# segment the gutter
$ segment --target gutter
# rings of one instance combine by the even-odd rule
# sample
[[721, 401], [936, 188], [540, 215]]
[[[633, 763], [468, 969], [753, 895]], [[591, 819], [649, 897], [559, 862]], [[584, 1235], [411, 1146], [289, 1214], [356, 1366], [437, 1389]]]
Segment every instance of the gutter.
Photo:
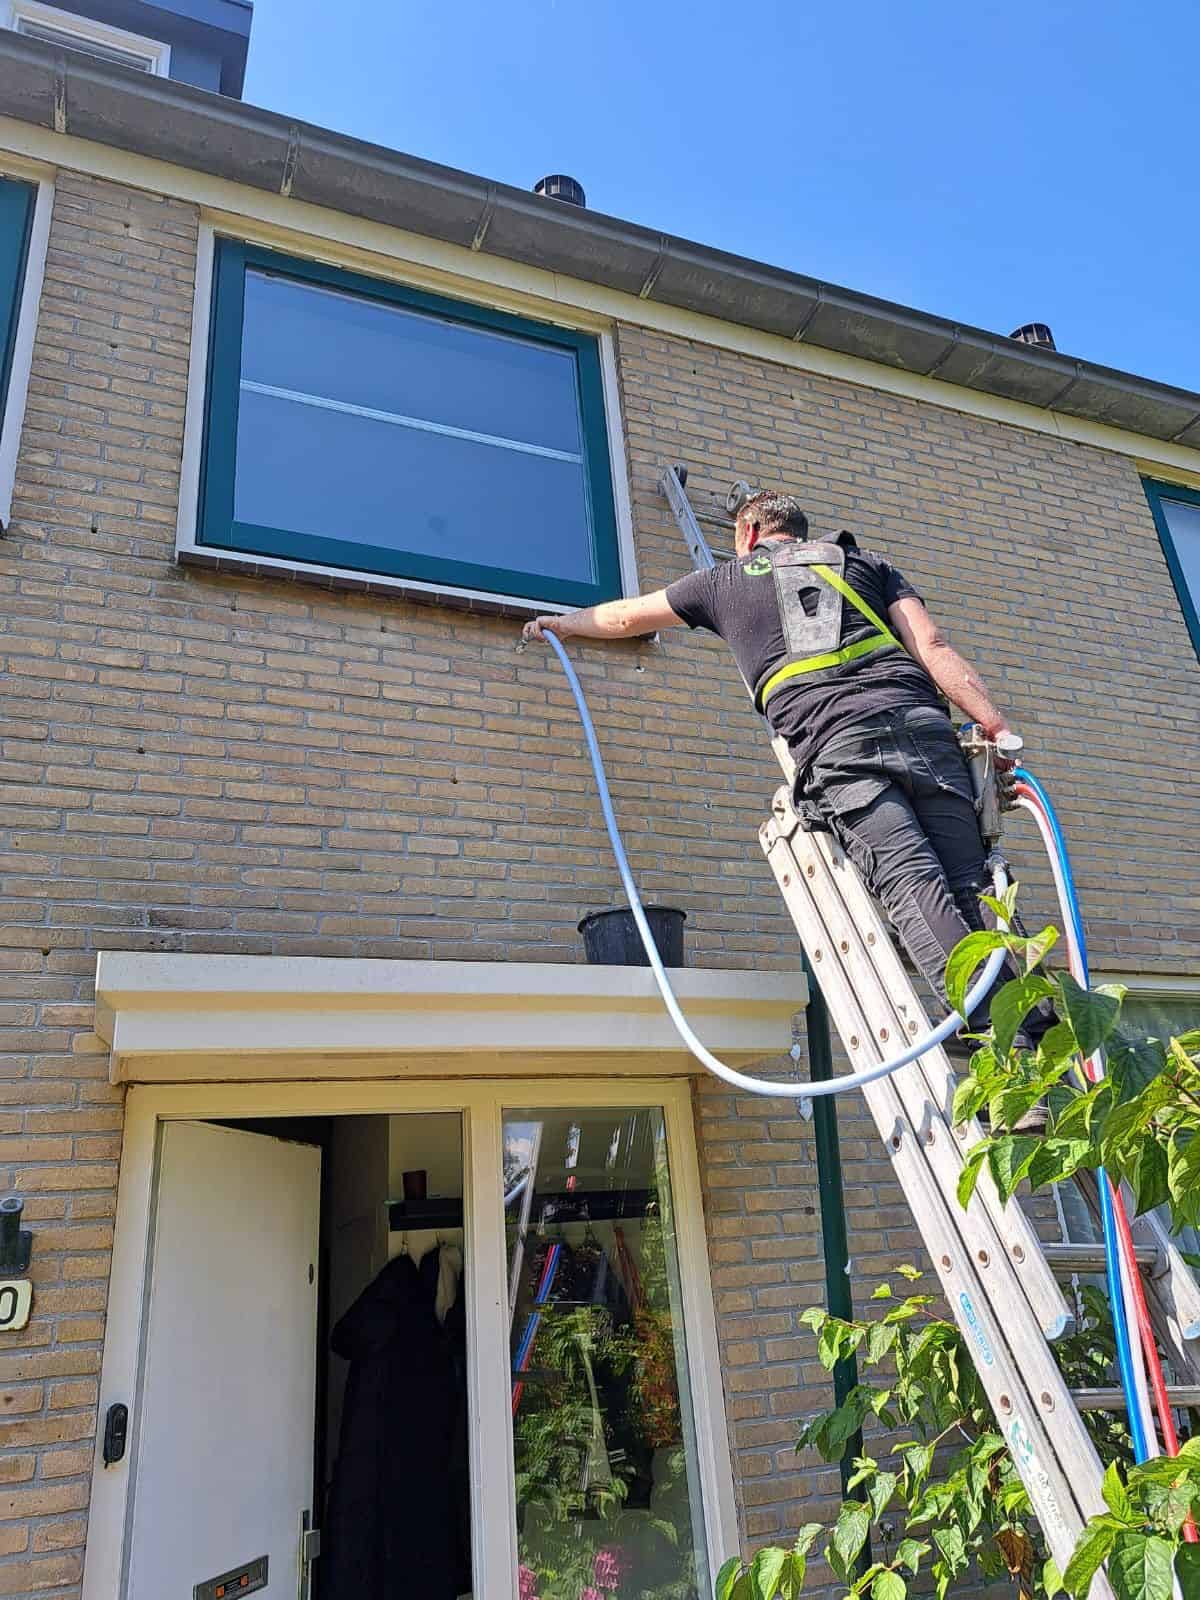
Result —
[[1185, 446], [1200, 448], [1200, 395], [905, 307], [397, 152], [166, 79], [143, 74], [0, 29], [0, 115], [470, 249], [563, 274], [624, 293], [962, 387]]

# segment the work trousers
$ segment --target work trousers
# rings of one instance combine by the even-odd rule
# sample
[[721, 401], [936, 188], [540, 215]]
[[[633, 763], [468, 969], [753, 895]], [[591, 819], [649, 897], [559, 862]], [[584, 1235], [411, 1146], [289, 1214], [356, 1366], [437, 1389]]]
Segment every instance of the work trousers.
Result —
[[[833, 832], [877, 899], [881, 901], [903, 945], [936, 994], [946, 1003], [944, 972], [948, 956], [963, 937], [995, 922], [980, 904], [979, 895], [990, 887], [969, 772], [948, 715], [935, 707], [918, 707], [873, 714], [822, 749], [803, 777], [800, 788], [800, 813], [808, 826], [826, 827]], [[1033, 1043], [1054, 1019], [1045, 1007], [1027, 1025], [1028, 1042]], [[973, 1031], [987, 1027], [989, 995], [968, 1020]], [[1008, 960], [995, 986], [1018, 975]]]

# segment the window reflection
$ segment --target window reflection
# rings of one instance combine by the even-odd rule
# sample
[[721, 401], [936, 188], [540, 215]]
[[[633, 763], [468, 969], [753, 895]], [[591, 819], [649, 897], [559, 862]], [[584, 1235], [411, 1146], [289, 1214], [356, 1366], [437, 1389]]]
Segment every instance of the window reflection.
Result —
[[504, 1122], [504, 1172], [509, 1274], [513, 1422], [521, 1600], [696, 1600], [707, 1591], [703, 1531], [663, 1119], [660, 1109], [512, 1110]]

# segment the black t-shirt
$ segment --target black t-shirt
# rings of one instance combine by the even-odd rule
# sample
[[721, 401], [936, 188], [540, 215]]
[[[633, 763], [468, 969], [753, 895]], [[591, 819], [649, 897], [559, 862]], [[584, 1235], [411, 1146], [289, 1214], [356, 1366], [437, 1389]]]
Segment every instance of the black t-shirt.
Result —
[[[766, 713], [773, 730], [787, 740], [801, 777], [821, 747], [868, 716], [891, 709], [942, 705], [937, 689], [926, 670], [903, 650], [870, 653], [836, 667], [787, 681], [770, 695]], [[665, 594], [674, 613], [691, 628], [702, 627], [717, 634], [730, 646], [743, 677], [752, 688], [788, 655], [771, 565], [758, 551], [744, 561], [736, 558], [684, 577], [669, 586]], [[920, 598], [915, 589], [883, 558], [857, 547], [847, 535], [840, 540], [845, 547], [844, 579], [886, 623], [889, 605], [904, 597]], [[875, 632], [874, 625], [843, 598], [841, 645], [856, 643]]]

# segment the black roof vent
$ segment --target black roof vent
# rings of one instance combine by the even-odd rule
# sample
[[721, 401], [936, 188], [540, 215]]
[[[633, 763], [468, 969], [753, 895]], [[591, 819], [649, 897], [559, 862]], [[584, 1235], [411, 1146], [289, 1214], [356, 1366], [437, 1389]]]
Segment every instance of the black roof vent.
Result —
[[586, 207], [586, 197], [582, 185], [570, 176], [555, 174], [541, 178], [534, 186], [534, 193], [581, 207]]
[[1010, 335], [1012, 339], [1043, 349], [1055, 350], [1056, 346], [1051, 329], [1047, 324], [1035, 322], [1023, 325], [1014, 330]]

